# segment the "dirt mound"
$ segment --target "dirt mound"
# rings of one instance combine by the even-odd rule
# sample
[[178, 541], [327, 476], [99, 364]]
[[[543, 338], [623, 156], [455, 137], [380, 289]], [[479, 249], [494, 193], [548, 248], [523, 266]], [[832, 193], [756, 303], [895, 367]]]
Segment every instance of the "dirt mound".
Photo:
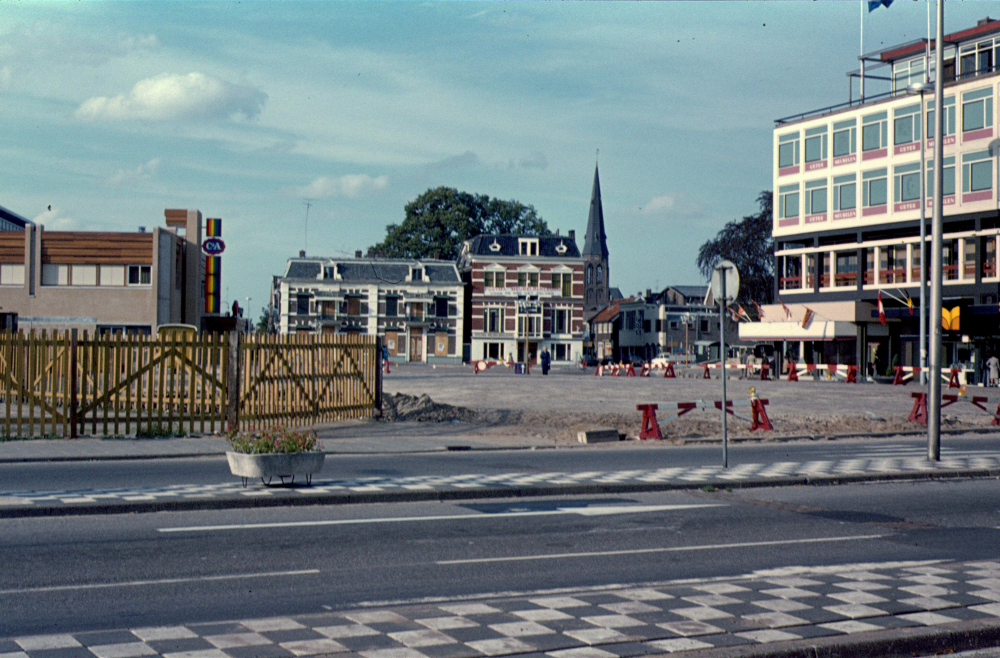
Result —
[[469, 409], [445, 404], [436, 403], [426, 394], [416, 397], [400, 393], [396, 394], [386, 393], [383, 397], [382, 421], [389, 421], [452, 422], [450, 421], [478, 422], [478, 413]]

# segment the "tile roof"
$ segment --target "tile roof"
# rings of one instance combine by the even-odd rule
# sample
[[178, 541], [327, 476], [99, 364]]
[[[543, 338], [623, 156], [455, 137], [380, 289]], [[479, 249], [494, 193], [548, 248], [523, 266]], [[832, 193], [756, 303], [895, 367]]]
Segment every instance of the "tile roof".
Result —
[[[580, 253], [574, 240], [566, 236], [554, 236], [494, 235], [484, 234], [475, 237], [470, 240], [470, 254], [476, 256], [519, 256], [519, 240], [523, 238], [537, 239], [539, 243], [539, 256], [553, 258], [580, 258]], [[559, 246], [564, 246], [565, 250], [559, 254]], [[494, 244], [499, 245], [499, 249], [491, 248]]]

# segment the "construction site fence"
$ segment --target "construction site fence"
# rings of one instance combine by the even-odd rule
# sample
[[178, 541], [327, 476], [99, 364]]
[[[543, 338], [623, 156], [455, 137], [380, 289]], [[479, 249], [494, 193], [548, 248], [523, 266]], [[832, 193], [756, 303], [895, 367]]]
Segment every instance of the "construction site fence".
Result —
[[218, 433], [233, 429], [257, 430], [276, 425], [305, 426], [340, 420], [376, 416], [382, 409], [381, 339], [369, 336], [317, 335], [293, 336], [229, 333], [177, 333], [161, 338], [139, 335], [107, 334], [93, 335], [75, 330], [64, 332], [0, 333], [0, 437], [159, 436]]

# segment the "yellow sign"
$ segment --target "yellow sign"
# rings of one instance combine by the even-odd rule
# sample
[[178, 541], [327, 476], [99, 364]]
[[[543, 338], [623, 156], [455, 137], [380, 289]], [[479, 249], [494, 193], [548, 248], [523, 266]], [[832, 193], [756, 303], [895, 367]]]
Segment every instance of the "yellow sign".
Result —
[[956, 306], [950, 310], [942, 308], [942, 329], [948, 331], [956, 331], [960, 330], [960, 307]]

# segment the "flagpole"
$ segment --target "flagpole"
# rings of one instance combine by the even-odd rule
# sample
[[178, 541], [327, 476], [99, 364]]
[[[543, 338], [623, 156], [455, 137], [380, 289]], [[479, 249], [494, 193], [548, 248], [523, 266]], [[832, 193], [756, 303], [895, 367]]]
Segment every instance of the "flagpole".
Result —
[[860, 64], [860, 99], [863, 104], [865, 92], [864, 58], [864, 19], [865, 15], [864, 11], [866, 0], [860, 0], [859, 4], [860, 16], [860, 44], [859, 48], [860, 52], [859, 56]]

